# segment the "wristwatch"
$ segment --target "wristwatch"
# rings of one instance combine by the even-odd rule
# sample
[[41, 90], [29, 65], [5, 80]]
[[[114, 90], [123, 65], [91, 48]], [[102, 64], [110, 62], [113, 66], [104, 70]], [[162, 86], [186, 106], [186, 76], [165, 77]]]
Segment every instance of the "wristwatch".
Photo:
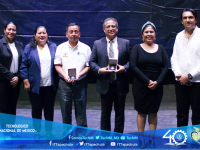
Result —
[[191, 81], [193, 78], [193, 77], [189, 72], [188, 77]]

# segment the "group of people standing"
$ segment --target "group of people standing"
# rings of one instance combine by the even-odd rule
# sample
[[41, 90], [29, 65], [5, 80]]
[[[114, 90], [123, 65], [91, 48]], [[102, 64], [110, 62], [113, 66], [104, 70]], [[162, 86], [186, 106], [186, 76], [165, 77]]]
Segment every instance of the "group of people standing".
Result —
[[[157, 115], [161, 102], [163, 94], [163, 81], [168, 69], [168, 57], [163, 46], [155, 43], [157, 30], [154, 24], [149, 21], [142, 26], [141, 33], [144, 42], [140, 44], [136, 44], [131, 50], [130, 40], [117, 37], [119, 27], [116, 18], [106, 18], [103, 23], [103, 30], [106, 36], [99, 40], [96, 40], [91, 51], [90, 47], [79, 41], [81, 33], [80, 26], [74, 23], [70, 23], [66, 29], [66, 36], [69, 40], [61, 44], [57, 47], [55, 43], [49, 41], [47, 29], [43, 26], [38, 26], [35, 31], [32, 41], [23, 49], [23, 44], [14, 39], [17, 32], [17, 24], [10, 22], [4, 26], [4, 30], [5, 36], [0, 41], [0, 112], [10, 114], [16, 115], [16, 107], [19, 94], [21, 80], [24, 84], [24, 89], [28, 92], [32, 108], [32, 118], [42, 119], [42, 111], [44, 108], [44, 116], [46, 120], [53, 121], [55, 96], [57, 89], [62, 113], [63, 123], [72, 124], [72, 103], [74, 100], [75, 109], [75, 113], [77, 125], [87, 127], [86, 111], [87, 91], [87, 85], [86, 76], [90, 68], [97, 76], [97, 80], [96, 91], [100, 94], [101, 100], [101, 129], [111, 131], [111, 123], [110, 119], [113, 103], [115, 112], [115, 127], [113, 131], [123, 133], [125, 116], [124, 117], [126, 95], [129, 91], [128, 74], [128, 70], [132, 70], [133, 82], [133, 89], [134, 105], [135, 109], [138, 113], [137, 120], [138, 131], [144, 131], [147, 115], [150, 130], [155, 130], [157, 125]], [[198, 108], [200, 104], [199, 84], [200, 80], [200, 45], [198, 42], [200, 35], [200, 29], [196, 26], [197, 20], [196, 12], [192, 9], [184, 9], [181, 15], [181, 21], [186, 29], [178, 33], [175, 41], [173, 54], [171, 59], [172, 69], [176, 77], [175, 90], [176, 88], [177, 114], [177, 118], [178, 126], [186, 126], [188, 122], [189, 108], [191, 104], [192, 112], [192, 124], [200, 124], [200, 115], [198, 115]], [[108, 66], [110, 59], [117, 59], [117, 70], [110, 70]], [[75, 69], [75, 77], [71, 78], [69, 73], [69, 69]]]

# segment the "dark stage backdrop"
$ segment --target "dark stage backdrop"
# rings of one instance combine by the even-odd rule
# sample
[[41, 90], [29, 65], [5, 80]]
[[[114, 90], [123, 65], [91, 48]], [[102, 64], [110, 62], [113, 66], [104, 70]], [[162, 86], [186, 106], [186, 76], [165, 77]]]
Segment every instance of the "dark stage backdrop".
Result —
[[157, 26], [157, 32], [156, 43], [163, 45], [165, 48], [170, 59], [172, 53], [175, 37], [177, 33], [184, 29], [181, 23], [180, 16], [183, 9], [188, 7], [196, 10], [200, 17], [200, 0], [0, 0], [0, 37], [4, 35], [3, 31], [4, 25], [7, 21], [15, 21], [18, 25], [18, 31], [17, 40], [21, 41], [25, 45], [29, 42], [34, 33], [35, 26], [44, 25], [47, 29], [51, 40], [57, 44], [64, 42], [67, 40], [65, 36], [66, 26], [70, 23], [74, 22], [79, 24], [81, 28], [81, 38], [79, 40], [87, 44], [92, 48], [94, 40], [99, 39], [105, 36], [102, 25], [104, 19], [108, 17], [113, 17], [117, 19], [119, 23], [119, 28], [118, 37], [129, 39], [131, 42], [132, 46], [142, 42], [141, 33], [141, 26], [147, 21], [151, 21]]

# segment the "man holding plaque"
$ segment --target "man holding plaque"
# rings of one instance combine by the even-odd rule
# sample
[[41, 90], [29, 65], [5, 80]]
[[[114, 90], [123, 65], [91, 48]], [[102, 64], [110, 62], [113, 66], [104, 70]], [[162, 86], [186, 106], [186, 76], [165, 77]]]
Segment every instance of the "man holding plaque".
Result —
[[56, 69], [60, 76], [60, 78], [58, 92], [63, 120], [63, 123], [70, 124], [72, 123], [72, 102], [74, 99], [76, 121], [78, 126], [82, 126], [87, 127], [86, 110], [87, 85], [86, 76], [90, 68], [89, 65], [89, 61], [91, 53], [91, 50], [89, 46], [79, 41], [80, 36], [81, 34], [79, 25], [78, 25], [74, 23], [70, 23], [67, 28], [66, 35], [68, 39], [68, 41], [61, 44], [57, 47], [54, 63]]
[[178, 127], [183, 126], [187, 126], [188, 124], [188, 119], [190, 106], [191, 106], [192, 112], [192, 124], [195, 125], [200, 124], [200, 116], [199, 112], [200, 106], [200, 41], [199, 43], [200, 35], [200, 30], [197, 26], [197, 13], [192, 9], [184, 9], [181, 15], [181, 21], [185, 29], [177, 34], [174, 45], [173, 52], [171, 59], [171, 62], [172, 70], [174, 73], [176, 78], [175, 87], [176, 96], [177, 110], [177, 125]]
[[118, 27], [118, 21], [114, 18], [108, 18], [104, 20], [103, 27], [106, 37], [95, 41], [93, 46], [92, 53], [90, 59], [90, 66], [92, 70], [96, 73], [97, 77], [97, 83], [96, 92], [100, 93], [101, 101], [101, 109], [102, 107], [101, 116], [101, 129], [111, 131], [111, 125], [110, 118], [112, 109], [112, 105], [114, 101], [115, 117], [115, 127], [114, 131], [117, 132], [123, 133], [124, 125], [124, 115], [125, 101], [126, 95], [129, 90], [128, 78], [127, 71], [129, 67], [129, 55], [131, 48], [130, 41], [125, 39], [119, 38], [117, 37]]

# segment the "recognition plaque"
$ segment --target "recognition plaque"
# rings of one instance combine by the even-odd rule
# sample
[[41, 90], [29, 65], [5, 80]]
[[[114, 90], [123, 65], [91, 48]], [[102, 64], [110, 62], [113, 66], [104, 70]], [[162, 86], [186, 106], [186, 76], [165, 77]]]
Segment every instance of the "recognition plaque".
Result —
[[75, 80], [76, 78], [76, 68], [70, 68], [69, 70], [68, 68], [68, 73], [70, 80]]
[[109, 58], [108, 68], [109, 67], [108, 69], [111, 70], [117, 70], [117, 59]]

